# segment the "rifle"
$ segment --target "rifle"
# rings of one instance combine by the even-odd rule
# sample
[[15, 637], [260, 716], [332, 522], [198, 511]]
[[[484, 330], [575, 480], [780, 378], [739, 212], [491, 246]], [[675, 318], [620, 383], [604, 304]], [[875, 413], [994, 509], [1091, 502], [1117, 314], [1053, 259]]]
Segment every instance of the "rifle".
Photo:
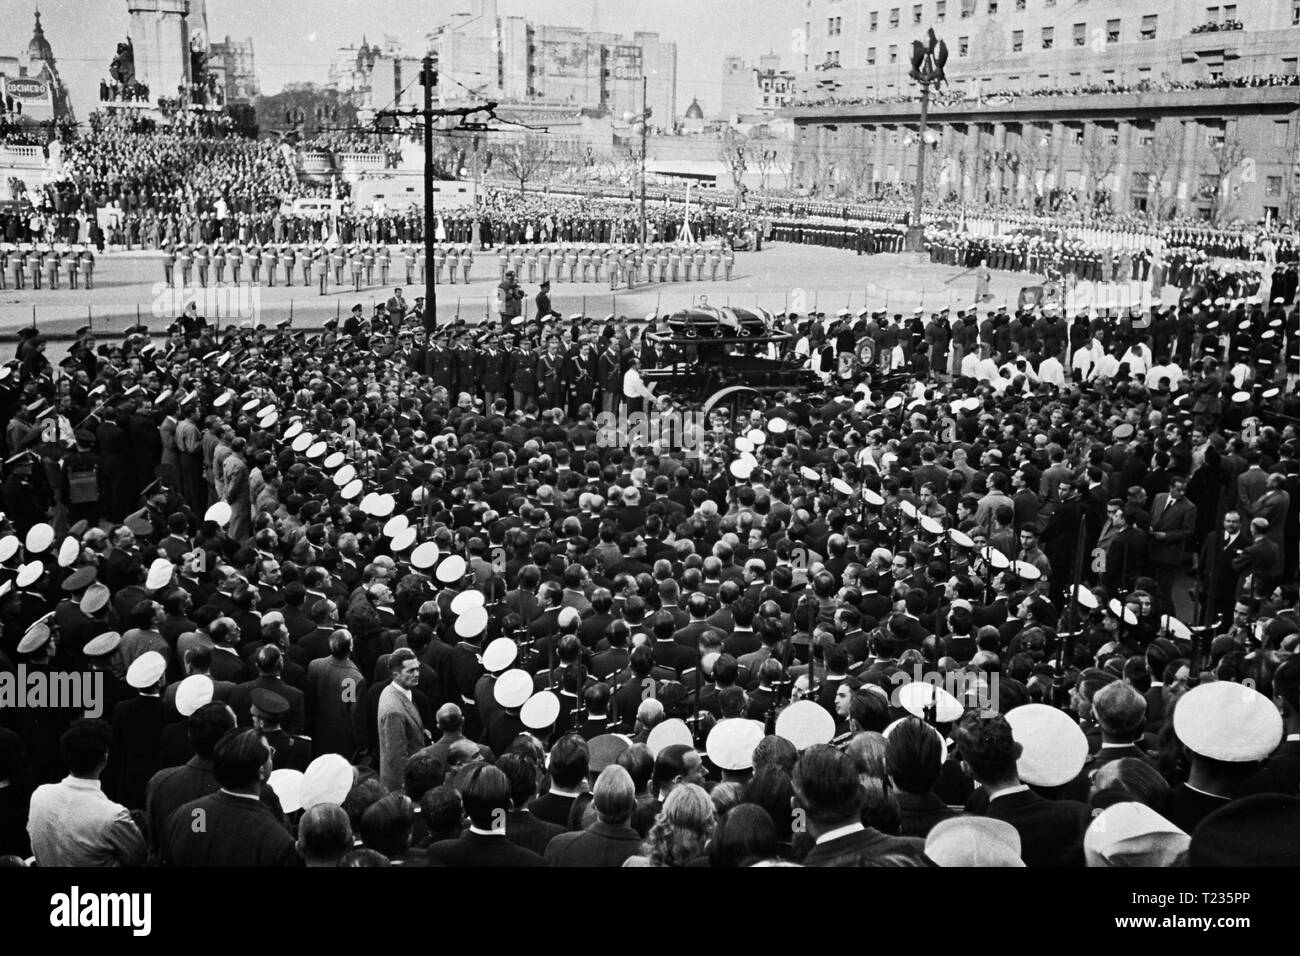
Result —
[[[1056, 669], [1053, 679], [1053, 704], [1059, 708], [1065, 709], [1068, 703], [1065, 687], [1065, 679], [1068, 666], [1073, 657], [1074, 641], [1079, 629], [1079, 594], [1083, 570], [1084, 549], [1080, 545], [1076, 550], [1067, 613], [1070, 628], [1059, 635], [1058, 656]], [[1085, 540], [1086, 528], [1086, 513], [1081, 509], [1076, 541], [1081, 543]]]

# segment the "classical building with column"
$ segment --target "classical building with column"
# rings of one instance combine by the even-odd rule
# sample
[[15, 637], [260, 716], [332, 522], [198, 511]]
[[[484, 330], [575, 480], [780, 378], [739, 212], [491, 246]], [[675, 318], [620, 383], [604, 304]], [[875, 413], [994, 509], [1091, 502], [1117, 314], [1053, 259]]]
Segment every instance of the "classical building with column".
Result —
[[1048, 208], [1061, 198], [1118, 212], [1141, 210], [1221, 221], [1293, 218], [1300, 213], [1300, 0], [1259, 0], [1238, 6], [1184, 0], [1101, 2], [1070, 0], [932, 0], [913, 4], [874, 0], [807, 0], [795, 33], [805, 58], [791, 115], [796, 127], [796, 182], [819, 195], [907, 196], [915, 179], [920, 102], [909, 77], [911, 44], [932, 27], [948, 46], [948, 84], [933, 98], [928, 116], [926, 185], [928, 196]]

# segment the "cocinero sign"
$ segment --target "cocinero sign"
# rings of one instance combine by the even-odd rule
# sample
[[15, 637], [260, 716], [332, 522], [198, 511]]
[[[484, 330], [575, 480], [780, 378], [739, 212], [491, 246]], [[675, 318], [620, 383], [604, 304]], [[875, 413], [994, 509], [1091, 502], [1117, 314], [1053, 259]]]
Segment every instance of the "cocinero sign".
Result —
[[7, 94], [19, 99], [42, 99], [49, 96], [49, 86], [47, 82], [42, 80], [23, 78], [6, 78], [4, 87]]

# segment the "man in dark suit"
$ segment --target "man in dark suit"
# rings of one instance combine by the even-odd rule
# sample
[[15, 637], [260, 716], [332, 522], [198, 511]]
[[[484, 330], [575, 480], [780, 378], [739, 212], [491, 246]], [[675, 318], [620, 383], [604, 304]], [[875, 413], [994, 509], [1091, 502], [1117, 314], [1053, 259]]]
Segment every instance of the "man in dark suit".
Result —
[[1222, 529], [1206, 536], [1201, 549], [1199, 569], [1200, 584], [1204, 600], [1210, 606], [1209, 621], [1217, 620], [1220, 616], [1230, 619], [1236, 596], [1239, 574], [1233, 565], [1235, 560], [1250, 542], [1250, 536], [1243, 528], [1240, 513], [1234, 510], [1224, 512]]
[[272, 645], [262, 645], [254, 655], [254, 662], [259, 676], [237, 686], [231, 700], [231, 705], [241, 726], [252, 726], [251, 705], [253, 691], [259, 690], [270, 691], [285, 700], [290, 707], [285, 722], [285, 728], [289, 734], [301, 733], [305, 728], [305, 694], [282, 679], [284, 657], [279, 647]]
[[538, 769], [532, 761], [521, 755], [509, 753], [499, 758], [495, 765], [509, 779], [511, 808], [506, 816], [506, 835], [510, 841], [541, 856], [552, 839], [561, 834], [567, 832], [566, 827], [539, 819], [526, 807], [536, 794], [538, 778]]
[[801, 811], [806, 828], [815, 843], [802, 862], [807, 866], [860, 866], [887, 855], [921, 865], [930, 864], [923, 852], [924, 842], [920, 839], [891, 837], [861, 823], [864, 795], [855, 763], [850, 756], [829, 745], [815, 745], [801, 755], [793, 776], [796, 810]]
[[309, 738], [290, 734], [281, 728], [281, 723], [290, 714], [290, 705], [280, 694], [261, 688], [254, 688], [250, 695], [250, 709], [253, 726], [261, 732], [265, 740], [273, 749], [273, 770], [292, 769], [304, 773], [312, 758], [312, 746]]
[[475, 763], [457, 784], [470, 825], [458, 839], [442, 840], [431, 845], [426, 852], [430, 865], [486, 867], [532, 867], [545, 865], [542, 857], [532, 850], [512, 841], [509, 836], [508, 815], [511, 803], [511, 784], [505, 773], [496, 767], [485, 763]]
[[1112, 526], [1117, 529], [1106, 551], [1105, 571], [1102, 576], [1103, 583], [1114, 593], [1127, 593], [1133, 590], [1137, 578], [1143, 575], [1148, 541], [1147, 534], [1134, 524], [1134, 506], [1123, 504], [1114, 499], [1108, 506], [1108, 513]]
[[544, 858], [550, 865], [568, 867], [620, 867], [627, 858], [637, 855], [642, 839], [630, 825], [631, 816], [637, 805], [635, 787], [631, 777], [623, 767], [613, 764], [602, 771], [593, 788], [592, 804], [597, 812], [597, 821], [585, 829], [556, 836], [548, 843]]
[[960, 751], [963, 771], [981, 785], [989, 800], [983, 815], [1011, 823], [1020, 835], [1023, 859], [1027, 866], [1061, 866], [1072, 862], [1069, 851], [1080, 842], [1088, 821], [1088, 808], [1084, 804], [1068, 800], [1051, 801], [1042, 797], [1020, 782], [1017, 763], [1023, 748], [1014, 738], [1010, 724], [1000, 714], [987, 719], [972, 714], [964, 719], [955, 730], [954, 739]]
[[[166, 865], [184, 867], [289, 867], [301, 865], [293, 838], [268, 805], [260, 799], [261, 790], [271, 773], [273, 753], [258, 730], [233, 730], [218, 742], [213, 752], [213, 773], [221, 790], [179, 806], [164, 823], [159, 855]], [[194, 820], [201, 817], [206, 825], [200, 829], [194, 828]]]
[[1300, 657], [1292, 656], [1280, 664], [1274, 674], [1273, 681], [1274, 701], [1279, 708], [1283, 721], [1283, 740], [1263, 764], [1258, 772], [1248, 779], [1242, 793], [1272, 792], [1294, 795], [1300, 790]]
[[304, 705], [306, 726], [312, 740], [314, 755], [338, 753], [350, 760], [361, 747], [364, 736], [364, 702], [367, 696], [366, 680], [351, 658], [352, 636], [345, 630], [336, 630], [331, 638], [330, 656], [309, 663]]
[[1175, 581], [1181, 570], [1186, 544], [1194, 535], [1198, 508], [1186, 498], [1186, 480], [1180, 477], [1173, 477], [1168, 491], [1157, 494], [1154, 500], [1150, 530], [1150, 545], [1149, 558], [1154, 575], [1165, 598], [1172, 600]]
[[165, 662], [158, 652], [148, 651], [135, 660], [127, 672], [127, 683], [138, 691], [138, 696], [117, 704], [111, 717], [113, 734], [108, 767], [104, 774], [110, 795], [129, 809], [144, 809], [147, 783], [161, 767], [161, 740], [166, 714], [161, 692], [165, 682]]
[[162, 769], [151, 778], [147, 786], [145, 813], [149, 844], [156, 848], [160, 845], [164, 825], [172, 812], [179, 806], [217, 791], [220, 787], [213, 773], [212, 757], [215, 746], [236, 725], [226, 704], [214, 702], [198, 708], [186, 721], [187, 734], [195, 755], [182, 765]]
[[552, 748], [548, 768], [551, 778], [551, 788], [548, 793], [537, 796], [527, 804], [527, 808], [537, 818], [550, 823], [567, 827], [570, 813], [576, 800], [582, 795], [589, 767], [589, 751], [586, 741], [578, 735], [570, 734], [561, 738]]
[[1239, 576], [1239, 596], [1265, 597], [1273, 591], [1276, 578], [1281, 574], [1284, 564], [1279, 547], [1269, 535], [1269, 525], [1265, 518], [1253, 518], [1250, 525], [1252, 539], [1232, 561], [1232, 566]]

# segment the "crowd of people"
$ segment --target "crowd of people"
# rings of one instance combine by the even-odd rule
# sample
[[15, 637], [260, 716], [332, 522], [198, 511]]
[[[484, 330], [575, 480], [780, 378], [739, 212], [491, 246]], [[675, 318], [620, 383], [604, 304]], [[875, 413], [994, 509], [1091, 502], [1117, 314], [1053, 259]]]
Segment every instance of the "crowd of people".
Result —
[[[1089, 95], [1116, 95], [1214, 89], [1280, 87], [1300, 85], [1300, 77], [1295, 74], [1261, 74], [1241, 76], [1210, 78], [1198, 80], [1144, 79], [1129, 83], [1111, 81], [1103, 83], [1076, 84], [1068, 86], [1041, 86], [993, 90], [978, 86], [969, 91], [962, 89], [951, 89], [939, 95], [933, 102], [949, 106], [959, 105], [963, 101], [982, 104], [991, 100], [1008, 101], [1023, 98], [1054, 98]], [[815, 87], [796, 97], [791, 105], [797, 107], [842, 106], [917, 102], [920, 93], [907, 92], [883, 96], [865, 95], [845, 95]]]
[[[27, 330], [0, 380], [5, 429], [0, 532], [0, 676], [85, 674], [94, 699], [0, 708], [0, 855], [41, 865], [298, 866], [1235, 865], [1300, 863], [1300, 587], [1300, 315], [1293, 296], [1159, 304], [1146, 313], [1060, 315], [1052, 305], [776, 316], [762, 347], [815, 372], [820, 388], [750, 394], [707, 415], [640, 372], [699, 364], [706, 352], [671, 344], [662, 315], [639, 321], [502, 310], [500, 324], [436, 326], [396, 293], [382, 308], [311, 335], [291, 325], [214, 327], [191, 308], [161, 337], [140, 326], [100, 343], [87, 328], [55, 369], [39, 331]], [[649, 434], [628, 422], [635, 411], [677, 420], [676, 430]]]

